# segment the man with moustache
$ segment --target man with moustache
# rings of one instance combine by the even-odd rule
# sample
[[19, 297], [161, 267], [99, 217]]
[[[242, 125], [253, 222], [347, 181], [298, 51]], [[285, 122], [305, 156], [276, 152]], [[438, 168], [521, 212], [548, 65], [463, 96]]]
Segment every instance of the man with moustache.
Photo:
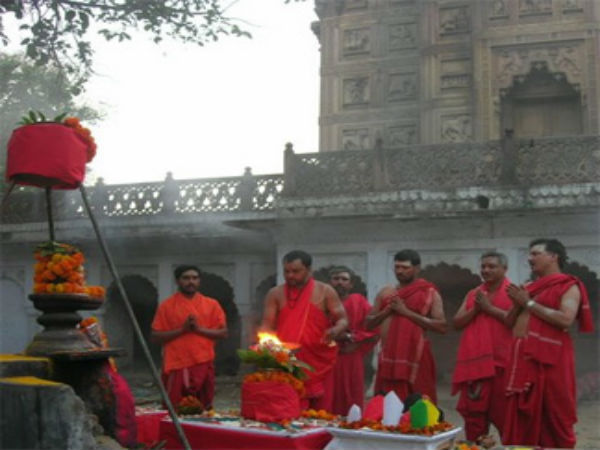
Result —
[[315, 370], [306, 372], [308, 377], [305, 381], [305, 397], [302, 401], [302, 408], [324, 409], [324, 380], [335, 364], [338, 350], [335, 340], [341, 338], [346, 331], [348, 323], [345, 310], [335, 290], [327, 284], [314, 280], [311, 270], [312, 258], [307, 252], [295, 250], [286, 254], [283, 258], [283, 268], [285, 283], [273, 288], [267, 293], [261, 327], [265, 331], [275, 332], [282, 342], [300, 344], [300, 349], [295, 356], [309, 365]]
[[190, 395], [197, 397], [206, 408], [211, 408], [214, 396], [214, 360], [215, 356], [214, 347], [216, 340], [227, 337], [228, 333], [225, 314], [217, 300], [204, 296], [198, 292], [201, 273], [198, 267], [191, 265], [180, 265], [175, 269], [174, 274], [178, 287], [178, 291], [159, 305], [152, 324], [152, 339], [163, 345], [163, 382], [173, 405], [177, 405], [183, 397]]
[[348, 330], [336, 341], [339, 347], [339, 352], [335, 366], [326, 380], [326, 401], [325, 409], [335, 414], [346, 415], [350, 407], [355, 404], [362, 408], [364, 403], [364, 357], [373, 347], [378, 339], [378, 332], [366, 330], [364, 323], [371, 307], [366, 297], [358, 293], [351, 293], [354, 287], [353, 280], [354, 274], [350, 269], [344, 266], [338, 266], [330, 270], [329, 283], [337, 292], [346, 312], [348, 319]]
[[507, 287], [507, 292], [514, 305], [507, 316], [507, 323], [511, 325], [515, 339], [511, 350], [506, 391], [508, 398], [502, 440], [505, 445], [515, 444], [559, 448], [574, 448], [576, 441], [574, 425], [577, 421], [573, 343], [568, 330], [577, 317], [580, 331], [593, 332], [593, 321], [586, 289], [578, 278], [562, 273], [567, 257], [565, 247], [557, 239], [536, 239], [530, 243], [528, 260], [534, 280], [523, 286], [511, 284]]
[[433, 402], [437, 403], [435, 364], [429, 343], [424, 332], [428, 330], [444, 334], [447, 329], [442, 300], [436, 287], [431, 283], [417, 277], [420, 270], [420, 256], [416, 251], [407, 249], [399, 252], [394, 256], [394, 271], [399, 285], [386, 285], [377, 295], [374, 306], [366, 320], [366, 327], [371, 330], [381, 324], [381, 333], [382, 349], [379, 356], [375, 387], [375, 393], [386, 393], [393, 389], [402, 401], [415, 392], [427, 395]]
[[460, 392], [457, 408], [464, 420], [466, 438], [472, 442], [487, 435], [491, 422], [502, 434], [505, 406], [505, 371], [508, 361], [512, 338], [511, 330], [504, 322], [512, 304], [505, 290], [510, 283], [506, 277], [507, 259], [504, 254], [492, 251], [482, 254], [480, 272], [484, 283], [468, 293], [453, 320], [454, 329], [463, 330], [458, 350], [457, 359], [452, 380], [452, 395]]

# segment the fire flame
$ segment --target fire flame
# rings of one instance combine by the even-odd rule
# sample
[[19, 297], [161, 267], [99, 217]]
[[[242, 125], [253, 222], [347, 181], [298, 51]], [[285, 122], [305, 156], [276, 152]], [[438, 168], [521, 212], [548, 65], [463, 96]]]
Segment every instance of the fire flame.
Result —
[[271, 333], [265, 332], [259, 332], [258, 335], [258, 339], [260, 344], [263, 344], [271, 340], [274, 344], [283, 346], [284, 344], [280, 341], [276, 335]]

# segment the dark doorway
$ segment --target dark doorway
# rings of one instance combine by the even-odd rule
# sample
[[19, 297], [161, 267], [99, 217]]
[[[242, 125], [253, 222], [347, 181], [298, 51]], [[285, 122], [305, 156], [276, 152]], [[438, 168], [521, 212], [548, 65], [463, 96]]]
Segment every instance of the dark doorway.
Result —
[[[482, 283], [480, 277], [469, 270], [456, 265], [451, 265], [442, 262], [434, 266], [426, 266], [421, 272], [421, 276], [437, 286], [442, 297], [446, 319], [450, 322], [458, 310], [467, 292]], [[455, 331], [450, 325], [448, 334], [442, 335], [430, 332], [428, 336], [432, 346], [438, 374], [438, 381], [450, 381], [453, 370], [460, 338], [460, 332]]]
[[[104, 324], [103, 325], [108, 337], [111, 347], [117, 347], [124, 348], [127, 352], [126, 357], [117, 359], [117, 364], [126, 369], [133, 364], [137, 367], [146, 367], [146, 361], [141, 345], [136, 337], [119, 291], [113, 281], [107, 291], [107, 300]], [[146, 278], [140, 275], [127, 275], [120, 278], [136, 318], [155, 364], [160, 368], [161, 360], [161, 347], [150, 340], [151, 326], [158, 304], [158, 294], [154, 285]]]

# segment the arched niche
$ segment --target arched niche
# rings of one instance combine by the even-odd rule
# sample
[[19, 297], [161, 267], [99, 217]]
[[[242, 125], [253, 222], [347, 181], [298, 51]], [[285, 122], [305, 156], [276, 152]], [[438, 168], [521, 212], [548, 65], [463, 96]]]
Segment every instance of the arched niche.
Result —
[[592, 271], [586, 266], [575, 261], [565, 264], [564, 272], [578, 277], [586, 287], [595, 324], [595, 329], [594, 333], [581, 333], [577, 332], [577, 323], [572, 328], [572, 335], [574, 339], [575, 346], [576, 376], [577, 374], [578, 391], [577, 389], [578, 400], [585, 399], [597, 399], [600, 394], [600, 348], [598, 344], [598, 337], [600, 333], [599, 326], [599, 321], [600, 281], [596, 273]]
[[237, 356], [237, 350], [241, 344], [241, 323], [239, 313], [236, 305], [234, 301], [234, 291], [232, 287], [225, 279], [218, 275], [207, 272], [202, 272], [201, 276], [200, 291], [203, 295], [213, 298], [219, 302], [226, 315], [229, 336], [225, 339], [218, 340], [215, 349], [215, 369], [217, 375], [236, 375], [239, 369], [240, 362]]
[[[127, 353], [125, 357], [117, 359], [117, 364], [125, 368], [133, 364], [137, 367], [145, 367], [146, 361], [141, 345], [136, 337], [122, 298], [114, 281], [107, 289], [107, 297], [103, 325], [111, 347], [124, 348]], [[161, 356], [161, 347], [150, 339], [152, 322], [158, 305], [158, 292], [153, 283], [143, 276], [135, 274], [121, 276], [121, 281], [150, 352], [156, 365], [160, 368]]]
[[516, 138], [529, 138], [559, 136], [576, 136], [584, 133], [584, 110], [581, 94], [577, 86], [572, 85], [562, 73], [551, 73], [545, 63], [540, 62], [532, 67], [526, 75], [515, 75], [511, 86], [501, 92], [501, 129], [512, 129]]
[[468, 269], [442, 262], [438, 264], [426, 266], [419, 275], [438, 286], [443, 302], [445, 315], [449, 325], [447, 334], [443, 335], [432, 332], [427, 333], [430, 339], [435, 359], [439, 381], [443, 380], [450, 381], [455, 363], [457, 351], [460, 339], [460, 332], [455, 331], [451, 325], [452, 318], [456, 313], [468, 291], [482, 283], [479, 275], [473, 273]]

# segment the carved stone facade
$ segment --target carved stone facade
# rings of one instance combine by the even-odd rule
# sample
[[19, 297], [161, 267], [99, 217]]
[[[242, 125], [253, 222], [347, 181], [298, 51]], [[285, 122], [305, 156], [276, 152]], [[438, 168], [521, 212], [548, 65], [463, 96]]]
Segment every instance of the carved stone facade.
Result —
[[[315, 2], [319, 21], [314, 24], [321, 46], [321, 85], [320, 152], [345, 149], [373, 148], [379, 138], [386, 149], [413, 144], [479, 142], [502, 138], [505, 129], [513, 129], [516, 137], [594, 135], [600, 133], [600, 29], [600, 3], [595, 0], [375, 0], [365, 1], [321, 0]], [[539, 88], [523, 93], [522, 84], [528, 82]]]

